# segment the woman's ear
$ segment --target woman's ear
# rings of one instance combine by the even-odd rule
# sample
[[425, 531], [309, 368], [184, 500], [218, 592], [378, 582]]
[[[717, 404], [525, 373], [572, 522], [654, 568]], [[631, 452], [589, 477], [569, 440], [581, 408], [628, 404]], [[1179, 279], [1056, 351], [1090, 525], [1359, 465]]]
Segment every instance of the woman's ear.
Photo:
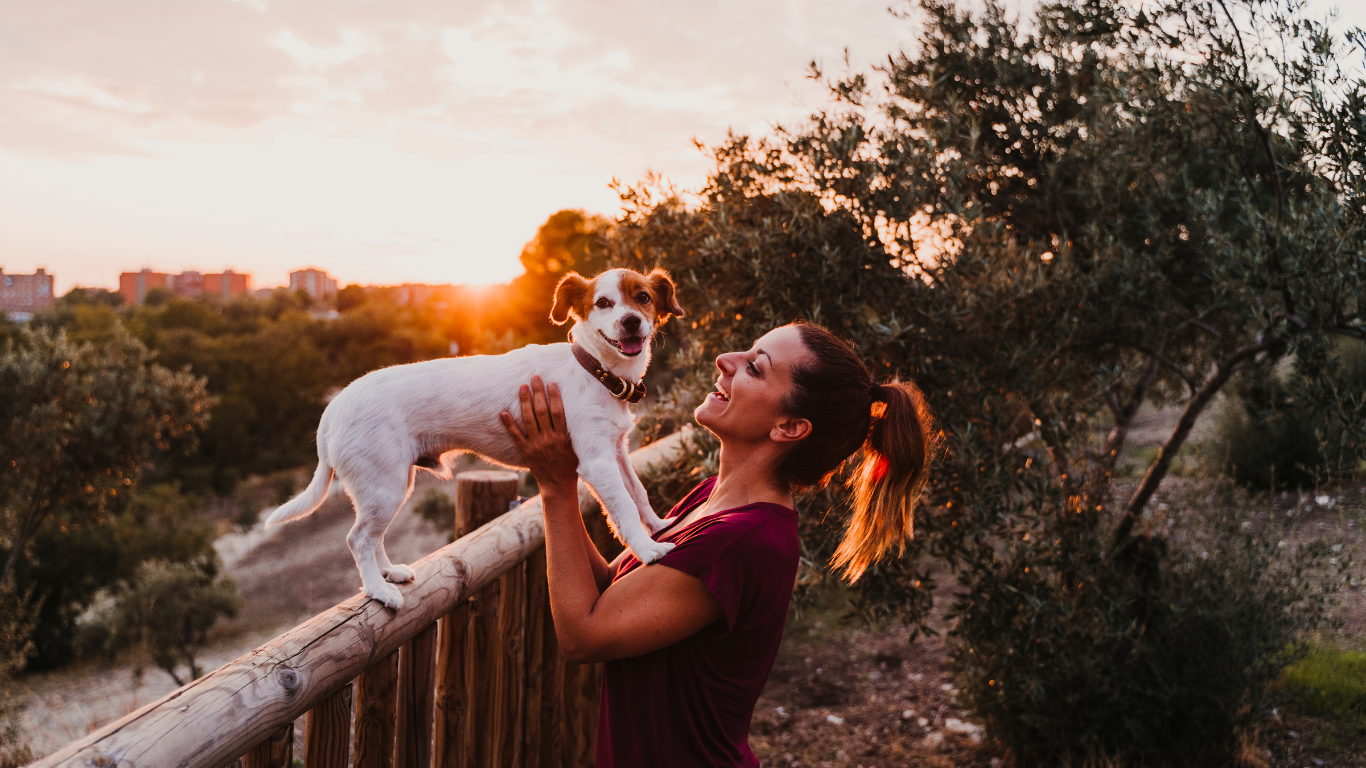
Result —
[[579, 306], [590, 288], [591, 282], [572, 270], [562, 278], [555, 289], [553, 305], [550, 314], [551, 321], [556, 325], [561, 325], [568, 321], [571, 314], [582, 319], [579, 315]]
[[806, 438], [812, 432], [812, 424], [808, 419], [785, 417], [770, 430], [770, 439], [776, 442], [796, 442]]
[[657, 318], [660, 323], [670, 316], [685, 317], [684, 312], [676, 298], [675, 285], [668, 273], [663, 269], [655, 268], [648, 277], [657, 310]]

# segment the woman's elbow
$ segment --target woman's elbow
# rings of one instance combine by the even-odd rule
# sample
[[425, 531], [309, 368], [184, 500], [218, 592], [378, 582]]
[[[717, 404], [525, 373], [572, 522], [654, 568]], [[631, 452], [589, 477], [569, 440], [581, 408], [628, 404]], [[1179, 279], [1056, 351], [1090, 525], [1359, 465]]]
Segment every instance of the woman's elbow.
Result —
[[571, 638], [559, 637], [560, 652], [568, 662], [576, 664], [586, 664], [612, 660], [614, 658], [600, 643], [596, 643], [588, 638]]

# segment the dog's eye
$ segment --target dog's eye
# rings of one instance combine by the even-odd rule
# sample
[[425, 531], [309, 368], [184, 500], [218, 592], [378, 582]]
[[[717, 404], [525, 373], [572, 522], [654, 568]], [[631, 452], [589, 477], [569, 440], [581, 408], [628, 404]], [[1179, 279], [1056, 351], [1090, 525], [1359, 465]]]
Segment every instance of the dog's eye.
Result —
[[595, 305], [597, 308], [604, 309], [609, 309], [612, 305], [612, 301], [606, 297], [603, 297], [598, 299]]
[[646, 303], [650, 303], [651, 300], [650, 295], [644, 292], [640, 292], [636, 298], [638, 303], [644, 304]]

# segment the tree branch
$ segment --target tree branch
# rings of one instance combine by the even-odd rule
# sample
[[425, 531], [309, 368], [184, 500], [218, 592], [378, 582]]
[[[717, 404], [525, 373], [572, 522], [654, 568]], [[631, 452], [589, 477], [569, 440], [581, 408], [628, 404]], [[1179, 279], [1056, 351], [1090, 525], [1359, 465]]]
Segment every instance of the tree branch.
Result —
[[1151, 355], [1128, 403], [1121, 406], [1118, 397], [1113, 391], [1107, 395], [1107, 401], [1115, 417], [1115, 423], [1107, 438], [1103, 453], [1107, 461], [1113, 461], [1126, 439], [1133, 418], [1146, 398], [1147, 391], [1155, 377], [1158, 368], [1159, 358]]
[[1270, 342], [1260, 338], [1255, 342], [1245, 345], [1218, 362], [1215, 371], [1192, 398], [1188, 402], [1175, 428], [1133, 496], [1126, 506], [1115, 532], [1113, 543], [1117, 546], [1126, 540], [1144, 508], [1167, 474], [1174, 456], [1184, 443], [1198, 418], [1213, 397], [1237, 370], [1260, 353], [1270, 348]]

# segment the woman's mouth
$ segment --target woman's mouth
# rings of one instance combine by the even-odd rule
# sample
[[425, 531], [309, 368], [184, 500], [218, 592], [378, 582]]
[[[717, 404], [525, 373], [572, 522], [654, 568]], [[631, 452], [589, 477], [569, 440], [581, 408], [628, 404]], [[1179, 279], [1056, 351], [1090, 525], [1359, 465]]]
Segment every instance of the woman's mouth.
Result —
[[716, 384], [716, 389], [710, 394], [725, 402], [729, 402], [730, 399], [729, 394], [721, 385], [719, 381]]

